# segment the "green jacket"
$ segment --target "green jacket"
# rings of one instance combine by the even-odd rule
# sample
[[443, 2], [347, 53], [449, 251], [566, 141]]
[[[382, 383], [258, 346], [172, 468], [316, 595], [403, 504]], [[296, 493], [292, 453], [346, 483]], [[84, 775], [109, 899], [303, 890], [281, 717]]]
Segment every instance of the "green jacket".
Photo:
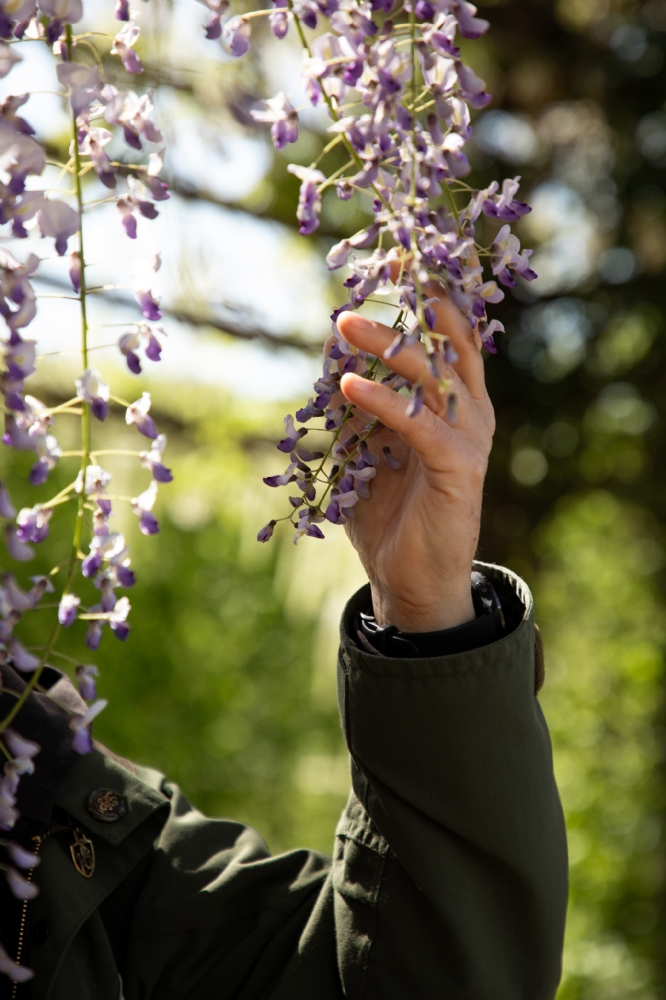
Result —
[[[207, 819], [191, 806], [178, 788], [150, 769], [126, 767], [99, 750], [77, 759], [60, 790], [57, 803], [87, 832], [97, 854], [94, 875], [82, 878], [72, 862], [67, 833], [46, 838], [35, 877], [42, 891], [34, 902], [33, 926], [51, 926], [47, 938], [25, 957], [36, 973], [29, 994], [36, 1000], [298, 1000], [551, 1000], [559, 980], [567, 891], [566, 843], [562, 815], [553, 775], [549, 734], [535, 694], [535, 635], [531, 597], [525, 585], [508, 571], [486, 568], [517, 627], [500, 641], [471, 652], [430, 659], [390, 659], [361, 651], [349, 635], [354, 613], [369, 600], [365, 589], [352, 598], [343, 615], [338, 668], [340, 713], [351, 760], [352, 792], [337, 829], [332, 860], [306, 849], [272, 857], [258, 832], [233, 821]], [[112, 823], [93, 819], [86, 805], [90, 792], [110, 788], [127, 799], [127, 812]]]

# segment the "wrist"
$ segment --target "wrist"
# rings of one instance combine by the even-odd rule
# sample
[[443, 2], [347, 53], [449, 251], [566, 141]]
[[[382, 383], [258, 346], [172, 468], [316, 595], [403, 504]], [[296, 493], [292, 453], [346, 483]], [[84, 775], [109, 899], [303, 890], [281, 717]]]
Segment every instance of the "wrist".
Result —
[[402, 632], [413, 633], [439, 631], [452, 628], [468, 623], [477, 617], [472, 598], [471, 571], [454, 586], [449, 583], [445, 592], [441, 589], [436, 593], [421, 592], [418, 596], [404, 595], [396, 595], [376, 584], [371, 584], [373, 608], [375, 618], [379, 626], [393, 625]]

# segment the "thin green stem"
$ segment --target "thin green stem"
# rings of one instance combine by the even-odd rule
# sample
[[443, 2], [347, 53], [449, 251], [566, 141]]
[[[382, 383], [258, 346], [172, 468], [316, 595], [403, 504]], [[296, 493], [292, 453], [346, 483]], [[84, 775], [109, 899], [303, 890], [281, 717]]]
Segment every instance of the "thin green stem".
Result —
[[96, 458], [100, 456], [111, 456], [113, 455], [139, 457], [140, 452], [135, 450], [109, 449], [105, 449], [103, 450], [99, 450], [91, 451], [90, 454], [91, 458]]
[[[81, 288], [79, 297], [81, 321], [81, 356], [83, 371], [88, 367], [88, 349], [87, 338], [88, 334], [83, 223], [83, 209], [84, 205], [81, 178], [81, 165], [76, 116], [72, 109], [72, 129], [76, 186], [75, 191], [80, 220], [79, 233], [79, 249], [81, 261]], [[30, 678], [19, 698], [0, 725], [0, 732], [5, 731], [21, 710], [30, 695], [37, 685], [57, 641], [61, 626], [59, 621], [56, 617], [38, 666]], [[71, 551], [67, 567], [66, 577], [62, 593], [63, 597], [70, 592], [79, 558], [84, 522], [85, 488], [82, 489], [79, 499]], [[82, 448], [81, 463], [81, 472], [84, 486], [86, 469], [89, 461], [90, 443], [90, 420], [89, 405], [83, 401], [81, 409], [81, 444]], [[71, 26], [66, 26], [66, 43], [70, 62], [73, 55], [73, 42]]]

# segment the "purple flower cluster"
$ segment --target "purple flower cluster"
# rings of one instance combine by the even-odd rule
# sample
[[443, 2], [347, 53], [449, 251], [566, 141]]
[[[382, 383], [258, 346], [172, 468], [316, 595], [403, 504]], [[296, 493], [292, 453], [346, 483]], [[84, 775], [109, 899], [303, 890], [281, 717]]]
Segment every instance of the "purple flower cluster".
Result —
[[[290, 497], [295, 536], [322, 537], [320, 522], [343, 523], [354, 516], [354, 503], [368, 492], [377, 458], [365, 444], [375, 425], [347, 437], [344, 430], [355, 409], [337, 403], [336, 392], [341, 373], [353, 372], [384, 381], [397, 391], [407, 383], [389, 374], [380, 361], [348, 348], [335, 322], [342, 311], [359, 309], [370, 297], [394, 295], [399, 309], [395, 341], [384, 356], [388, 360], [405, 346], [420, 340], [426, 349], [428, 371], [446, 395], [448, 418], [455, 419], [456, 402], [445, 372], [456, 359], [448, 337], [434, 331], [435, 315], [425, 289], [430, 280], [442, 284], [469, 324], [470, 336], [495, 353], [494, 335], [503, 330], [501, 322], [488, 316], [487, 307], [504, 299], [503, 287], [514, 287], [518, 277], [530, 282], [537, 276], [530, 266], [530, 250], [523, 250], [509, 227], [531, 209], [517, 198], [520, 178], [508, 179], [479, 192], [464, 182], [471, 169], [464, 149], [472, 134], [471, 109], [483, 109], [491, 100], [484, 83], [463, 60], [457, 38], [478, 39], [490, 26], [466, 0], [276, 0], [272, 11], [256, 10], [220, 23], [229, 5], [216, 6], [207, 29], [208, 37], [220, 37], [231, 53], [240, 56], [249, 50], [253, 18], [268, 14], [273, 34], [283, 39], [293, 25], [303, 46], [302, 81], [311, 105], [326, 104], [331, 120], [331, 141], [314, 165], [288, 167], [301, 183], [297, 217], [303, 236], [318, 229], [323, 190], [334, 185], [338, 198], [365, 197], [374, 222], [331, 248], [326, 261], [331, 271], [348, 265], [348, 299], [332, 316], [334, 338], [313, 398], [295, 416], [301, 424], [320, 417], [335, 439], [326, 457], [335, 462], [331, 471], [318, 459], [315, 468], [297, 444], [305, 430], [294, 430], [292, 417], [287, 418], [287, 436], [277, 447], [291, 456], [286, 472], [264, 480], [271, 486], [295, 483], [303, 496]], [[298, 139], [298, 113], [282, 92], [251, 112], [258, 122], [269, 123], [276, 149]], [[340, 146], [348, 163], [326, 176], [326, 155]], [[416, 417], [424, 403], [422, 383], [414, 384], [410, 413]], [[258, 534], [261, 542], [270, 539], [275, 525], [273, 521]], [[396, 459], [385, 454], [386, 464], [395, 469]], [[494, 229], [495, 235], [480, 243], [479, 237]], [[310, 42], [306, 29], [319, 31]]]
[[[48, 576], [31, 578], [31, 589], [24, 590], [11, 573], [0, 580], [0, 663], [10, 666], [25, 678], [25, 687], [0, 723], [0, 747], [7, 761], [0, 777], [0, 831], [11, 831], [17, 820], [17, 789], [21, 776], [34, 770], [33, 760], [40, 748], [20, 734], [22, 707], [55, 650], [59, 631], [84, 621], [86, 647], [97, 650], [106, 627], [122, 642], [129, 636], [130, 599], [117, 593], [136, 584], [129, 549], [122, 533], [112, 530], [113, 505], [118, 499], [109, 492], [112, 474], [98, 464], [90, 443], [93, 421], [105, 421], [114, 402], [124, 409], [126, 422], [151, 443], [135, 453], [140, 466], [150, 473], [149, 486], [129, 501], [142, 533], [154, 536], [160, 529], [153, 511], [159, 484], [169, 483], [173, 476], [162, 460], [167, 441], [151, 417], [151, 395], [145, 392], [133, 403], [120, 400], [88, 358], [86, 259], [83, 253], [83, 176], [90, 173], [115, 202], [120, 222], [130, 240], [136, 238], [139, 221], [157, 217], [156, 203], [169, 198], [168, 186], [161, 180], [163, 136], [153, 121], [152, 95], [121, 89], [104, 81], [101, 56], [91, 51], [91, 34], [85, 33], [83, 45], [71, 29], [83, 16], [82, 0], [0, 0], [0, 76], [6, 76], [21, 58], [18, 44], [23, 38], [50, 45], [57, 59], [56, 76], [71, 107], [72, 139], [68, 162], [58, 165], [75, 196], [49, 183], [37, 187], [47, 164], [46, 150], [21, 112], [30, 95], [9, 96], [0, 106], [0, 235], [24, 240], [33, 231], [54, 241], [55, 254], [63, 258], [73, 237], [78, 245], [67, 257], [67, 275], [81, 309], [81, 373], [74, 381], [74, 395], [62, 404], [49, 405], [29, 393], [26, 383], [37, 369], [37, 344], [25, 334], [37, 312], [37, 298], [32, 283], [41, 259], [31, 252], [22, 263], [0, 246], [0, 312], [8, 328], [1, 347], [3, 362], [0, 384], [5, 414], [3, 444], [36, 456], [28, 478], [32, 487], [44, 487], [59, 461], [75, 461], [69, 486], [16, 512], [6, 485], [0, 484], [0, 514], [9, 556], [22, 564], [34, 558], [34, 547], [47, 539], [61, 504], [76, 507], [74, 537], [65, 543], [69, 556], [55, 566]], [[120, 336], [117, 347], [131, 373], [140, 374], [143, 358], [159, 362], [162, 350], [161, 309], [152, 284], [161, 261], [159, 253], [135, 265], [132, 288], [141, 317]], [[78, 753], [91, 751], [90, 723], [107, 703], [96, 695], [97, 666], [80, 663], [75, 670], [80, 692], [89, 707], [71, 716], [72, 746]], [[115, 14], [121, 25], [109, 48], [130, 75], [144, 72], [135, 47], [141, 33], [127, 0], [118, 0]], [[7, 861], [0, 854], [0, 865], [15, 895], [26, 900], [38, 890], [20, 871], [35, 866], [35, 857], [8, 840], [0, 839]], [[46, 646], [35, 647], [15, 633], [47, 592], [53, 595], [53, 625]], [[56, 435], [56, 420], [78, 418], [81, 426], [81, 450], [62, 454]], [[21, 983], [33, 974], [12, 960], [0, 943], [0, 972]], [[106, 150], [116, 132], [131, 152], [131, 163], [112, 160]]]

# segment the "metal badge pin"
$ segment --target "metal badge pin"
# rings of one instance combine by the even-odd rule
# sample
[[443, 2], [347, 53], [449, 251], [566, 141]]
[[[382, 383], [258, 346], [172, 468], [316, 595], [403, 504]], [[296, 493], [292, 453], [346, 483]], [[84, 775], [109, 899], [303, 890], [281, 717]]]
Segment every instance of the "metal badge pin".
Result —
[[72, 832], [74, 836], [74, 841], [70, 846], [70, 850], [73, 862], [75, 867], [80, 874], [86, 878], [90, 878], [93, 874], [95, 869], [95, 854], [93, 842], [87, 837], [83, 833], [79, 828], [74, 828]]

